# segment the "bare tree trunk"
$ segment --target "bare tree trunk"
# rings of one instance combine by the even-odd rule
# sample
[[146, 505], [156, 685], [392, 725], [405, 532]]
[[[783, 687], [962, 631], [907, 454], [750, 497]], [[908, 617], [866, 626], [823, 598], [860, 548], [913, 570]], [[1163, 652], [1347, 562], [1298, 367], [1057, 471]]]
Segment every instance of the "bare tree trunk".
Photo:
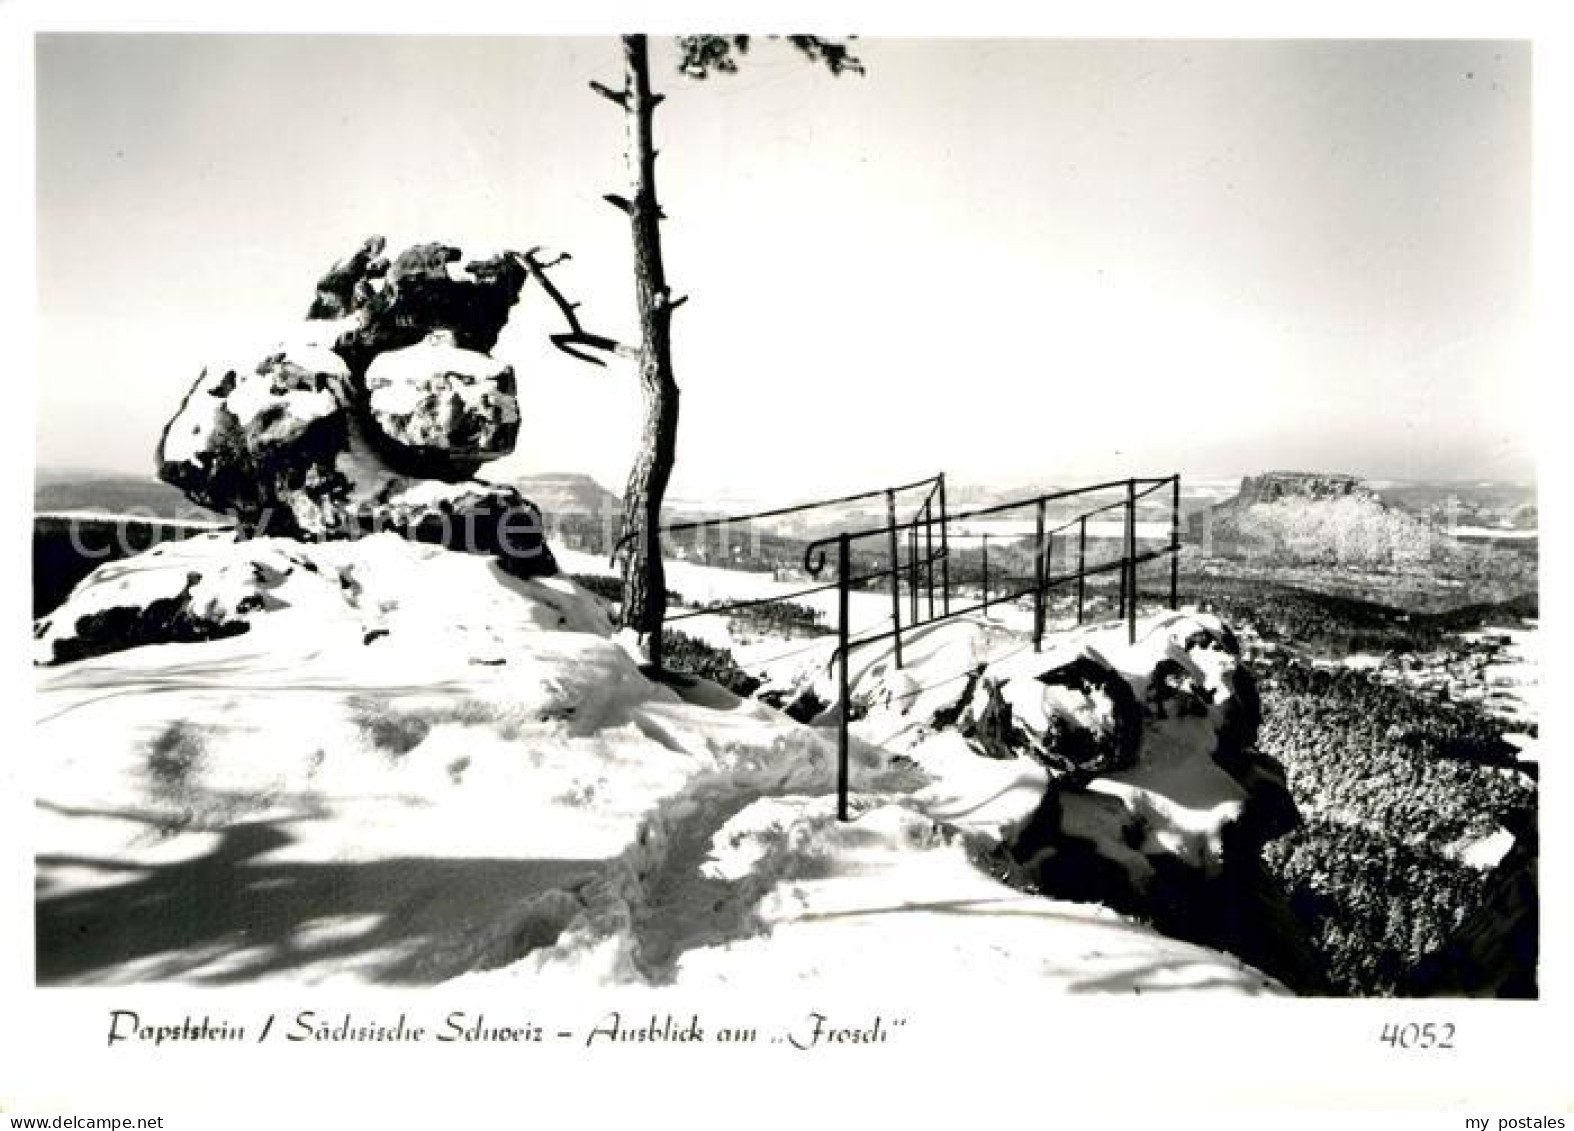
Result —
[[625, 84], [621, 98], [628, 134], [626, 158], [630, 175], [630, 198], [608, 197], [628, 214], [631, 224], [640, 334], [638, 366], [643, 406], [642, 442], [629, 477], [624, 495], [623, 534], [628, 546], [623, 563], [623, 624], [635, 630], [654, 667], [662, 666], [662, 627], [666, 610], [666, 587], [659, 532], [662, 504], [675, 460], [680, 395], [673, 371], [670, 347], [671, 314], [675, 306], [665, 277], [659, 225], [662, 217], [656, 191], [653, 113], [663, 96], [651, 92], [646, 36], [624, 36]]

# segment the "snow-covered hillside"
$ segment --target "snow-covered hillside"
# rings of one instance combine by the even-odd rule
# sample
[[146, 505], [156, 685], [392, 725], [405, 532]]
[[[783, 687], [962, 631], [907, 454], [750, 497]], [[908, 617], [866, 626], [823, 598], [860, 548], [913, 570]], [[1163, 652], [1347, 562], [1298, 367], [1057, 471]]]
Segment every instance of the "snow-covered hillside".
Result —
[[[897, 976], [881, 956], [894, 947], [960, 983], [976, 980], [1056, 991], [1191, 988], [1250, 993], [1283, 992], [1276, 982], [1231, 956], [1175, 940], [1098, 905], [1049, 900], [1001, 882], [980, 861], [1042, 801], [1047, 771], [1029, 759], [981, 759], [927, 713], [968, 665], [1022, 647], [1001, 629], [960, 621], [911, 642], [907, 671], [894, 673], [877, 652], [859, 653], [857, 694], [870, 708], [855, 730], [853, 822], [834, 821], [835, 727], [806, 725], [703, 681], [677, 688], [648, 681], [611, 633], [594, 600], [565, 578], [515, 579], [491, 560], [385, 536], [317, 545], [209, 534], [100, 569], [40, 628], [40, 660], [106, 624], [105, 612], [170, 601], [229, 632], [183, 643], [139, 643], [37, 668], [36, 744], [39, 976], [46, 983], [220, 982], [425, 983], [453, 978], [538, 979], [571, 985], [874, 984]], [[1109, 787], [1152, 808], [1165, 787], [1140, 760]], [[1187, 810], [1198, 814], [1240, 802], [1225, 778]], [[1168, 655], [1182, 626], [1154, 624], [1150, 647]], [[1185, 812], [1143, 818], [1156, 837], [1185, 823]], [[1070, 643], [1078, 650], [1101, 646], [1096, 631]]]

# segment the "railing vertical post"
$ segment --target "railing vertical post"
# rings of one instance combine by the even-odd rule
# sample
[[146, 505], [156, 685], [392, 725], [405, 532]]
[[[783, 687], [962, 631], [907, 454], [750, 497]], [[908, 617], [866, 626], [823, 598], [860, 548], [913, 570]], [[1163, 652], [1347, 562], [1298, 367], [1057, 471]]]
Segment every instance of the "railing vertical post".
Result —
[[933, 498], [925, 503], [924, 511], [925, 533], [925, 571], [928, 616], [932, 621], [935, 617], [933, 526]]
[[1120, 535], [1121, 550], [1118, 559], [1119, 598], [1117, 609], [1117, 619], [1122, 620], [1126, 619], [1127, 611], [1128, 579], [1125, 558], [1125, 532], [1123, 528]]
[[909, 555], [908, 560], [910, 611], [910, 624], [917, 624], [919, 620], [918, 577], [919, 565], [918, 558], [917, 521], [916, 514], [913, 523], [909, 528]]
[[1178, 609], [1178, 577], [1180, 542], [1181, 538], [1180, 525], [1180, 476], [1177, 472], [1173, 477], [1172, 492], [1172, 500], [1170, 562], [1170, 595], [1169, 606], [1172, 611]]
[[1053, 559], [1053, 553], [1055, 541], [1055, 535], [1052, 530], [1047, 536], [1045, 551], [1044, 580], [1045, 595], [1043, 604], [1045, 624], [1043, 631], [1047, 631], [1047, 622], [1051, 607], [1049, 592], [1054, 584]]
[[838, 821], [848, 821], [849, 757], [849, 640], [848, 621], [850, 558], [848, 535], [844, 532], [838, 536], [838, 687], [839, 700], [837, 805]]
[[1079, 520], [1078, 544], [1077, 587], [1077, 623], [1080, 627], [1084, 622], [1086, 550], [1086, 528], [1087, 518], [1084, 514]]
[[1135, 644], [1137, 609], [1138, 601], [1135, 526], [1135, 481], [1128, 478], [1127, 485], [1125, 547], [1125, 568], [1129, 578], [1127, 589], [1127, 612], [1128, 643]]
[[949, 570], [948, 515], [945, 474], [941, 472], [938, 477], [938, 487], [940, 510], [942, 612], [946, 615], [950, 615]]
[[982, 536], [982, 572], [983, 576], [982, 589], [982, 609], [987, 612], [990, 601], [989, 574], [988, 544], [989, 535], [985, 532]]
[[885, 493], [887, 505], [888, 525], [888, 547], [890, 559], [890, 589], [894, 635], [893, 639], [894, 661], [897, 669], [901, 669], [903, 665], [900, 610], [900, 569], [895, 497], [895, 490], [887, 489]]
[[1041, 498], [1037, 501], [1036, 514], [1036, 529], [1034, 545], [1033, 630], [1033, 647], [1035, 652], [1041, 651], [1045, 620], [1044, 613], [1044, 537], [1046, 510], [1046, 502]]

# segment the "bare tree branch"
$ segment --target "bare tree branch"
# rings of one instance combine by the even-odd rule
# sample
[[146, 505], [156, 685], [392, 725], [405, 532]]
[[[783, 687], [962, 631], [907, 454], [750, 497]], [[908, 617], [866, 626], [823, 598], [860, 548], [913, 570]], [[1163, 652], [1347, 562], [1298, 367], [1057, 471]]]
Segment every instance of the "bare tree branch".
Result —
[[[602, 199], [626, 214], [632, 217], [635, 211], [634, 206], [627, 198], [615, 193], [608, 193], [603, 195]], [[658, 204], [655, 214], [660, 221], [668, 218], [663, 209]]]
[[597, 94], [622, 107], [627, 108], [627, 96], [626, 91], [617, 91], [595, 80], [591, 80], [588, 85]]
[[520, 257], [530, 276], [537, 280], [548, 297], [558, 308], [569, 328], [568, 332], [550, 335], [549, 340], [561, 351], [579, 360], [600, 366], [607, 364], [602, 357], [583, 351], [589, 349], [609, 352], [621, 358], [638, 359], [639, 352], [611, 338], [588, 331], [582, 325], [577, 314], [579, 304], [570, 302], [550, 278], [547, 271], [571, 258], [568, 253], [563, 253], [546, 263], [540, 257], [541, 248], [534, 248]]

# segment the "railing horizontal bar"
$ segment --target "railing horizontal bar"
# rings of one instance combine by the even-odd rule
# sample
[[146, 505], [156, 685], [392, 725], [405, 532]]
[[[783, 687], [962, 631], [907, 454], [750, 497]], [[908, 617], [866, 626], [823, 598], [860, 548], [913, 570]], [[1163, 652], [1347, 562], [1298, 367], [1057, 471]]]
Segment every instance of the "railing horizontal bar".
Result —
[[[1046, 588], [1051, 588], [1062, 583], [1075, 580], [1080, 576], [1086, 577], [1110, 572], [1122, 568], [1128, 560], [1123, 557], [1111, 561], [1089, 566], [1079, 572], [1074, 572], [1046, 579]], [[1169, 546], [1139, 553], [1133, 560], [1139, 565], [1178, 552]], [[1001, 575], [1000, 580], [1005, 581], [1026, 582], [1034, 578], [1013, 575]]]
[[[948, 615], [943, 615], [902, 626], [900, 630], [890, 630], [849, 641], [849, 651], [865, 644], [878, 642], [893, 637], [897, 631], [908, 632], [984, 610], [991, 606], [1018, 600], [1032, 595], [1036, 590], [1030, 585], [1013, 593], [991, 596], [988, 602], [954, 610]], [[1168, 547], [1138, 555], [1133, 559], [1137, 565], [1154, 560], [1175, 552]], [[1104, 572], [1123, 567], [1127, 563], [1123, 559], [1082, 571], [1083, 576]], [[1080, 575], [1073, 573], [1046, 580], [1045, 588], [1049, 589], [1069, 581], [1073, 581]], [[1014, 578], [1006, 580], [1024, 580]]]
[[1157, 480], [1146, 480], [1140, 479], [1134, 482], [1139, 483], [1149, 483], [1150, 485], [1136, 492], [1135, 499], [1142, 499], [1173, 483], [1176, 477], [1172, 476]]
[[[1118, 480], [1086, 487], [1051, 493], [1043, 496], [996, 505], [971, 511], [947, 515], [946, 522], [952, 524], [978, 517], [1036, 505], [1040, 501], [1049, 502], [1126, 486], [1127, 480]], [[889, 534], [889, 523], [879, 526], [846, 533], [850, 542]], [[805, 545], [805, 561], [809, 560], [815, 552], [835, 542], [839, 535], [814, 540]], [[1140, 497], [1172, 482], [1172, 476], [1160, 479], [1140, 478], [1131, 482], [1151, 485]], [[1110, 505], [1085, 513], [1089, 515], [1126, 506], [1126, 500], [1121, 499]], [[899, 525], [898, 529], [922, 524], [916, 519]], [[1074, 524], [1083, 514], [1071, 519], [1068, 525]], [[1059, 527], [1056, 533], [1067, 528]]]
[[[839, 582], [835, 580], [822, 584], [781, 594], [705, 606], [665, 618], [668, 623], [709, 614], [722, 614], [739, 609], [789, 600], [837, 588]], [[901, 563], [895, 570], [888, 568], [850, 578], [849, 587], [889, 578], [893, 573], [905, 573], [908, 568], [907, 563]], [[937, 561], [945, 555], [937, 551], [931, 556], [917, 559], [920, 564]]]
[[[674, 533], [734, 523], [740, 523], [758, 519], [776, 517], [832, 506], [882, 497], [887, 489], [882, 488], [836, 498], [820, 500], [748, 514], [689, 521], [660, 527], [660, 533]], [[938, 475], [914, 482], [893, 487], [888, 489], [897, 492], [909, 491], [926, 485], [932, 485], [931, 494], [938, 486]]]
[[[865, 644], [876, 643], [890, 638], [900, 631], [905, 633], [957, 618], [984, 609], [984, 604], [980, 604], [960, 609], [955, 609], [948, 615], [941, 615], [914, 623], [903, 625], [900, 630], [888, 630], [849, 641], [847, 648], [851, 651]], [[990, 603], [994, 604], [1001, 601], [1012, 601], [1030, 594], [1034, 591], [1030, 588], [1004, 597], [992, 597]]]
[[1047, 532], [1049, 534], [1058, 534], [1074, 526], [1084, 520], [1110, 511], [1124, 508], [1126, 504], [1124, 498], [1106, 505], [1083, 512], [1064, 523]]
[[[804, 559], [806, 563], [819, 551], [823, 554], [824, 548], [835, 544], [842, 535], [835, 535], [804, 543]], [[888, 523], [878, 527], [847, 533], [848, 542], [854, 542], [870, 537], [887, 535], [892, 528]], [[895, 530], [921, 531], [925, 529], [927, 524], [922, 518], [916, 518], [896, 525]], [[943, 547], [940, 551], [933, 551], [932, 555], [918, 561], [937, 561], [946, 555]], [[817, 575], [818, 570], [810, 570]]]
[[[1047, 533], [1059, 534], [1077, 525], [1084, 520], [1109, 511], [1123, 509], [1126, 505], [1126, 500], [1120, 499], [1107, 505], [1084, 512], [1056, 527]], [[1159, 481], [1135, 494], [1135, 499], [1139, 501], [1151, 495], [1172, 481], [1168, 479]]]
[[[1052, 502], [1087, 494], [1126, 487], [1128, 480], [1121, 479], [1115, 481], [1050, 493], [1032, 498], [993, 505], [968, 512], [961, 512], [949, 515], [949, 521], [954, 522], [1036, 505], [1039, 501]], [[1136, 478], [1134, 483], [1157, 485], [1170, 483], [1172, 476], [1160, 479], [1148, 478]]]

